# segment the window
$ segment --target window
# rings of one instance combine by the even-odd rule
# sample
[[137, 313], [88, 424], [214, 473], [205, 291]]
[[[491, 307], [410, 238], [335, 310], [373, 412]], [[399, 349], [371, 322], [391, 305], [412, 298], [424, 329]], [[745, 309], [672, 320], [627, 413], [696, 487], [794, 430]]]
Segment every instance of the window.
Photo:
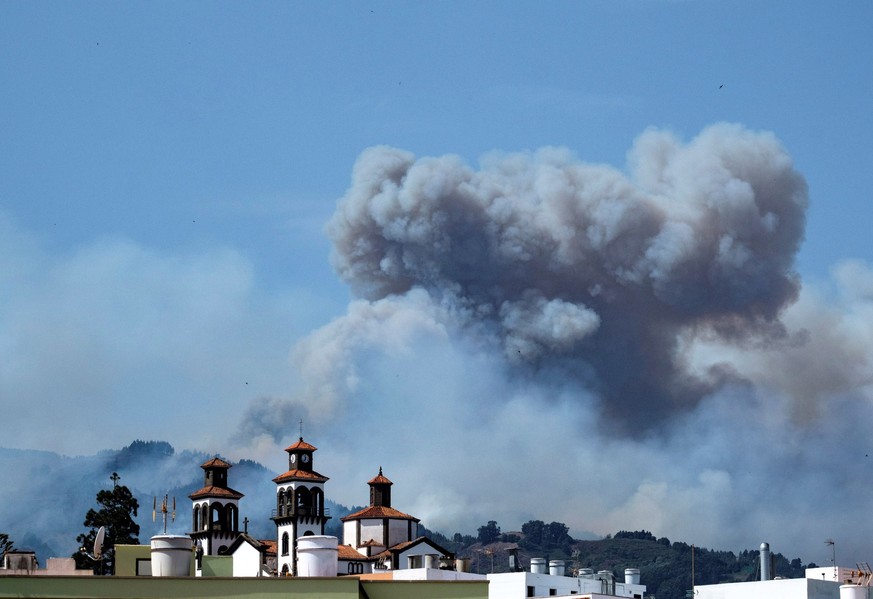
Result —
[[283, 557], [289, 554], [289, 536], [287, 532], [282, 534], [282, 547], [281, 549]]
[[535, 595], [535, 587], [533, 586], [527, 586], [527, 597], [534, 597]]
[[557, 596], [557, 589], [555, 588], [550, 588], [549, 591], [549, 595], [552, 596]]

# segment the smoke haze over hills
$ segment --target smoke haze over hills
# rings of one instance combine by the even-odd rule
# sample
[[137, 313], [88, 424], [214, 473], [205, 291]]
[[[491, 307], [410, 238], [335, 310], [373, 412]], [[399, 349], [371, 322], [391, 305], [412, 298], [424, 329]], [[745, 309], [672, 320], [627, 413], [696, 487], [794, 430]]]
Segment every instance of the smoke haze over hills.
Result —
[[[79, 276], [33, 278], [26, 260], [48, 262], [39, 245], [6, 222], [9, 267], [0, 276], [26, 283], [27, 294], [5, 316], [6, 339], [17, 339], [51, 376], [32, 377], [26, 369], [3, 372], [5, 389], [55, 405], [62, 420], [81, 430], [84, 415], [58, 386], [67, 367], [78, 363], [75, 393], [100, 397], [109, 420], [140, 422], [148, 435], [165, 428], [175, 444], [195, 436], [210, 452], [261, 461], [275, 474], [284, 470], [284, 446], [296, 437], [302, 418], [307, 440], [319, 447], [317, 470], [330, 477], [326, 496], [348, 506], [365, 500], [366, 482], [381, 466], [394, 482], [394, 504], [442, 533], [472, 532], [489, 518], [509, 530], [534, 517], [566, 522], [574, 534], [640, 529], [714, 548], [743, 549], [767, 540], [777, 551], [824, 563], [823, 538], [836, 538], [849, 561], [867, 559], [867, 546], [852, 517], [871, 508], [862, 469], [872, 449], [866, 430], [871, 419], [869, 350], [873, 345], [873, 274], [863, 262], [844, 262], [828, 284], [802, 285], [793, 264], [804, 233], [808, 189], [775, 136], [721, 123], [684, 142], [666, 131], [646, 130], [631, 148], [626, 170], [585, 163], [564, 149], [546, 148], [533, 153], [485, 156], [477, 170], [452, 156], [418, 158], [403, 150], [380, 146], [362, 152], [327, 230], [334, 244], [332, 264], [354, 295], [344, 314], [294, 340], [289, 371], [278, 356], [293, 344], [273, 330], [297, 325], [306, 296], [267, 302], [258, 296], [247, 259], [233, 252], [189, 254], [180, 262], [130, 243], [104, 243], [82, 249], [49, 273], [76, 271]], [[146, 352], [163, 355], [156, 373], [141, 372], [121, 348], [116, 330], [149, 332]], [[184, 463], [155, 472], [123, 473], [125, 482], [156, 479], [170, 490], [200, 462]], [[9, 456], [0, 469], [13, 489], [33, 490], [32, 466]], [[168, 322], [158, 306], [184, 296], [196, 272], [201, 301], [183, 305]], [[39, 330], [38, 317], [63, 297], [67, 326]], [[61, 360], [47, 330], [60, 331], [85, 350]], [[107, 388], [132, 391], [139, 401], [130, 411], [114, 411]], [[59, 419], [26, 401], [21, 407], [48, 431]], [[39, 510], [4, 515], [41, 530]], [[110, 290], [82, 313], [75, 307], [92, 289]], [[108, 366], [97, 381], [84, 380], [91, 362]], [[163, 393], [152, 398], [153, 387], [131, 383], [158, 376]], [[251, 496], [273, 497], [269, 475]], [[232, 359], [240, 339], [247, 350], [243, 361]], [[159, 281], [163, 293], [136, 293]], [[133, 301], [136, 316], [129, 324], [122, 318]], [[22, 337], [20, 324], [44, 334]], [[248, 513], [261, 510], [247, 491]], [[90, 501], [97, 489], [83, 487], [82, 496]], [[121, 271], [127, 286], [110, 286]], [[94, 261], [108, 252], [122, 259]]]

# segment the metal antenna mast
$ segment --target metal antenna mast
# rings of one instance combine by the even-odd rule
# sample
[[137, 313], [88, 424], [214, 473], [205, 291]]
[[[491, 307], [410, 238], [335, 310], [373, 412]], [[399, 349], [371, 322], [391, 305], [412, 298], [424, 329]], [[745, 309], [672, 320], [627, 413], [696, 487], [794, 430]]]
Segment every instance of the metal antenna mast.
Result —
[[[169, 498], [166, 494], [162, 501], [162, 505], [161, 509], [163, 524], [163, 533], [167, 534], [167, 521], [169, 510], [168, 508]], [[174, 522], [176, 513], [176, 501], [174, 496], [172, 502], [172, 511], [170, 514], [171, 521]], [[156, 496], [153, 503], [153, 523], [156, 519]]]

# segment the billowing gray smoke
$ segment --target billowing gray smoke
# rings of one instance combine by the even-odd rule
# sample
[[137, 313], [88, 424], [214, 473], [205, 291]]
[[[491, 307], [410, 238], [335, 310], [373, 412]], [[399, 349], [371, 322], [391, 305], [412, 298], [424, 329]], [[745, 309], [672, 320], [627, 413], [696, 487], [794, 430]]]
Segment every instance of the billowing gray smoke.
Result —
[[716, 368], [692, 376], [684, 361], [685, 342], [702, 333], [724, 339], [769, 342], [780, 336], [779, 312], [798, 296], [799, 282], [792, 268], [805, 226], [806, 184], [772, 134], [753, 132], [736, 125], [719, 124], [708, 128], [686, 145], [667, 132], [650, 130], [639, 138], [630, 154], [630, 175], [605, 166], [580, 163], [566, 150], [544, 149], [532, 155], [492, 156], [476, 172], [454, 156], [418, 159], [403, 150], [377, 146], [364, 152], [355, 166], [352, 183], [327, 229], [336, 247], [332, 258], [337, 271], [359, 296], [374, 301], [424, 289], [434, 303], [448, 307], [461, 328], [498, 338], [508, 361], [532, 374], [560, 372], [580, 380], [604, 398], [604, 410], [618, 424], [656, 423], [677, 410], [690, 408], [726, 376]]

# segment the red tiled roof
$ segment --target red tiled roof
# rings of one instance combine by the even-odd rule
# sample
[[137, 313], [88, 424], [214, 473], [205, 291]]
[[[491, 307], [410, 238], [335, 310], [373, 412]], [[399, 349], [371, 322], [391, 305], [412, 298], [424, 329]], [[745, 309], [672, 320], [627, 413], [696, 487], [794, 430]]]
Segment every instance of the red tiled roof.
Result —
[[213, 486], [207, 486], [196, 491], [189, 496], [191, 500], [210, 497], [223, 498], [240, 499], [245, 496], [241, 493], [232, 489]]
[[288, 452], [298, 450], [308, 450], [313, 451], [317, 450], [317, 448], [303, 441], [302, 436], [298, 441], [286, 448], [285, 451]]
[[388, 518], [412, 520], [419, 523], [419, 519], [399, 511], [393, 508], [382, 506], [370, 506], [340, 519], [344, 522], [351, 520], [363, 519]]
[[210, 468], [231, 468], [232, 465], [216, 456], [210, 460], [201, 465], [201, 468], [205, 469]]
[[328, 478], [316, 472], [311, 472], [298, 469], [294, 469], [286, 472], [273, 479], [273, 482], [278, 483], [294, 480], [303, 480], [321, 482], [327, 482]]
[[384, 484], [393, 485], [392, 481], [383, 476], [381, 467], [379, 468], [379, 474], [368, 482], [369, 485], [376, 484]]
[[383, 546], [383, 544], [372, 539], [371, 539], [358, 546], [360, 547], [379, 546]]
[[277, 542], [275, 539], [269, 540], [262, 539], [258, 539], [259, 542], [266, 547], [266, 554], [271, 555], [277, 555]]
[[355, 560], [364, 560], [371, 559], [366, 556], [360, 553], [349, 545], [344, 545], [340, 544], [338, 547], [338, 559]]

